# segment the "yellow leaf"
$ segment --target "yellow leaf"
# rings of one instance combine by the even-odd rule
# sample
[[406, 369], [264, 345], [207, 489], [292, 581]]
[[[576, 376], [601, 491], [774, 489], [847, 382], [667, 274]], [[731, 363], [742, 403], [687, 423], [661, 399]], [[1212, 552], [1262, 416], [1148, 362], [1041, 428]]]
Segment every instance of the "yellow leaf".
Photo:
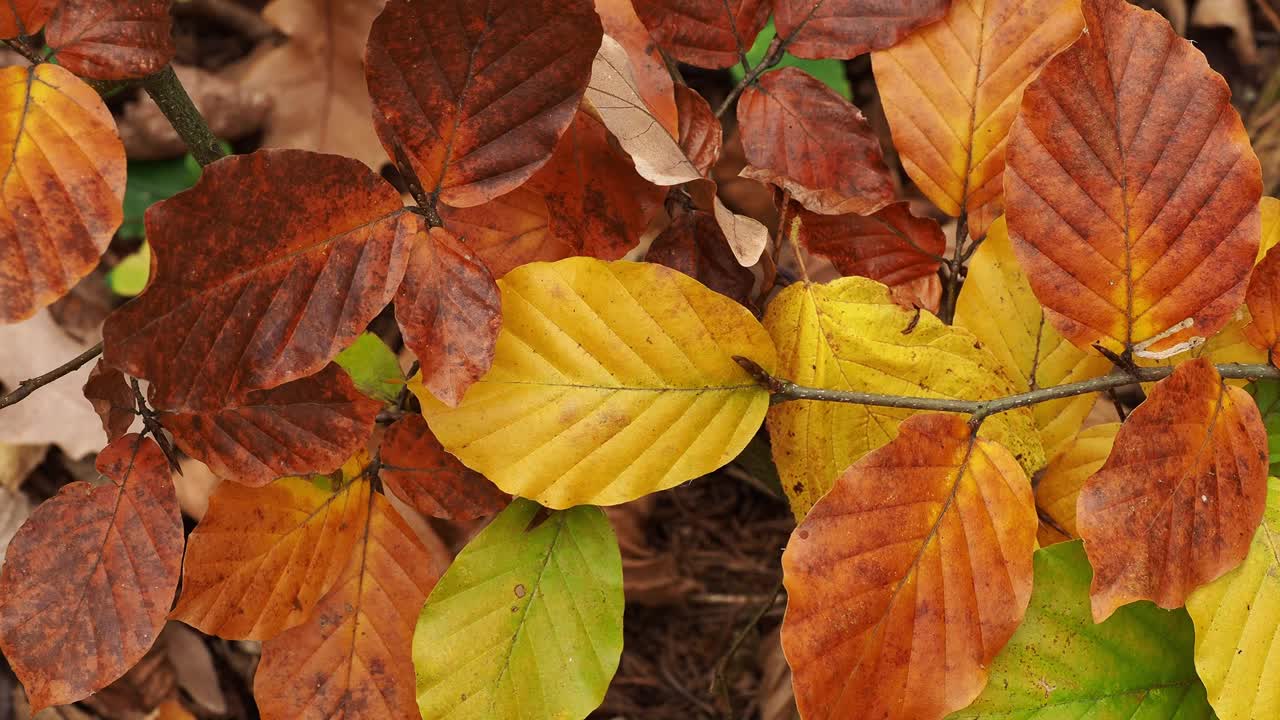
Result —
[[1211, 705], [1221, 720], [1257, 720], [1280, 717], [1280, 481], [1270, 477], [1267, 508], [1244, 562], [1234, 570], [1192, 593], [1185, 604], [1195, 626], [1195, 666], [1207, 689]]
[[[945, 325], [929, 312], [908, 312], [895, 303], [885, 286], [863, 277], [846, 277], [825, 285], [799, 282], [785, 288], [768, 306], [764, 321], [778, 348], [780, 376], [799, 384], [824, 388], [910, 396], [977, 400], [1013, 394], [1013, 384], [999, 364], [967, 330]], [[831, 402], [791, 401], [772, 408], [767, 416], [774, 458], [796, 518], [801, 519], [847, 467], [867, 453], [891, 441], [900, 422], [917, 411]], [[1022, 409], [994, 416], [983, 425], [982, 437], [996, 440], [1008, 448], [1030, 474], [1045, 463], [1030, 411]]]
[[[1014, 254], [1004, 218], [1000, 217], [992, 224], [986, 239], [971, 260], [967, 277], [956, 305], [955, 324], [970, 330], [1003, 365], [1012, 379], [1017, 392], [1084, 380], [1106, 374], [1111, 366], [1110, 361], [1096, 352], [1085, 352], [1066, 340], [1045, 320], [1044, 310], [1035, 296]], [[1052, 458], [1072, 439], [1095, 403], [1097, 392], [1037, 404], [1031, 408], [1046, 456]]]
[[659, 265], [575, 257], [552, 263], [535, 263], [516, 268], [501, 279], [503, 324], [491, 370], [469, 390], [458, 408], [449, 408], [429, 397], [416, 377], [410, 386], [422, 401], [424, 415], [442, 446], [504, 490], [556, 509], [583, 504], [616, 504], [671, 487], [714, 470], [734, 458], [758, 430], [769, 403], [769, 396], [732, 358], [743, 355], [772, 373], [777, 359], [768, 335], [748, 310], [681, 273]]
[[1121, 423], [1116, 422], [1097, 425], [1081, 430], [1047, 465], [1035, 485], [1036, 502], [1041, 515], [1051, 521], [1052, 525], [1042, 522], [1039, 535], [1041, 547], [1080, 536], [1076, 526], [1076, 505], [1080, 489], [1088, 478], [1104, 465], [1110, 452]]
[[1255, 265], [1261, 261], [1269, 249], [1280, 243], [1280, 199], [1265, 196], [1260, 199], [1261, 230], [1261, 240], [1258, 254], [1255, 261]]

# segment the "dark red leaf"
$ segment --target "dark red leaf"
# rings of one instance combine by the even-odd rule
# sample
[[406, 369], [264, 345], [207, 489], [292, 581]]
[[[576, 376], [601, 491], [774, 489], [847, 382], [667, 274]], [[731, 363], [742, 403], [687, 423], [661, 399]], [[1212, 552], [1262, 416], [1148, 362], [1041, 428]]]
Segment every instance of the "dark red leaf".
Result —
[[775, 0], [775, 20], [778, 37], [791, 39], [786, 51], [801, 58], [851, 58], [869, 51], [887, 48], [897, 43], [913, 30], [942, 18], [949, 8], [951, 0], [895, 0], [889, 3], [882, 0]]
[[469, 469], [440, 445], [421, 415], [410, 413], [390, 427], [382, 445], [382, 477], [388, 488], [424, 515], [457, 520], [473, 519], [499, 512], [510, 502], [510, 497], [482, 475]]
[[768, 19], [770, 8], [767, 0], [633, 0], [636, 12], [659, 44], [675, 59], [698, 67], [715, 68], [726, 68], [738, 63], [742, 52], [751, 47], [757, 35]]
[[83, 389], [85, 397], [89, 400], [100, 417], [109, 442], [114, 441], [128, 432], [136, 416], [134, 395], [124, 375], [118, 370], [106, 366], [100, 359], [91, 371]]
[[692, 211], [677, 216], [672, 222], [654, 241], [646, 255], [646, 261], [661, 264], [689, 275], [713, 290], [736, 300], [749, 308], [753, 307], [751, 297], [756, 278], [750, 270], [740, 265], [734, 256], [714, 216], [704, 211]]
[[22, 35], [32, 35], [38, 32], [58, 6], [59, 0], [8, 0], [0, 6], [0, 37], [7, 38], [12, 38]]
[[720, 157], [723, 143], [723, 129], [719, 119], [714, 114], [707, 101], [694, 90], [684, 85], [678, 85], [675, 89], [676, 104], [678, 109], [679, 133], [677, 137], [680, 147], [693, 165], [706, 177]]
[[55, 51], [59, 64], [81, 77], [103, 80], [114, 80], [143, 77], [161, 70], [174, 56], [175, 48], [171, 35], [170, 0], [63, 0], [45, 30], [46, 43]]
[[937, 257], [945, 251], [946, 239], [938, 223], [932, 219], [916, 217], [910, 213], [908, 203], [899, 201], [871, 215], [823, 215], [796, 208], [795, 216], [801, 220], [800, 240], [809, 251], [829, 259], [842, 274], [868, 277], [890, 286], [902, 285], [918, 278], [935, 274], [940, 266]]

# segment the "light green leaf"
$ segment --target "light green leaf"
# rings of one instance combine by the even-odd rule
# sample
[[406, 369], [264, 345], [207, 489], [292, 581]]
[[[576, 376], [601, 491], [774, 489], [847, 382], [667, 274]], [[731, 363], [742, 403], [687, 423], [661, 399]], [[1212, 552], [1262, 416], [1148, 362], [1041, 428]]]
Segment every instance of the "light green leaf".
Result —
[[145, 236], [144, 217], [146, 211], [153, 203], [166, 199], [193, 186], [200, 176], [200, 167], [188, 154], [187, 157], [152, 161], [132, 161], [128, 163], [126, 191], [123, 203], [124, 219], [118, 233], [124, 239], [140, 239]]
[[151, 256], [149, 245], [144, 241], [139, 249], [125, 258], [109, 271], [107, 278], [109, 286], [114, 293], [123, 297], [133, 297], [141, 293], [145, 288], [149, 277], [151, 261]]
[[417, 698], [424, 720], [447, 717], [451, 720], [581, 720], [600, 704], [621, 656], [624, 601], [620, 552], [607, 518], [598, 507], [582, 506], [560, 511], [546, 511], [534, 502], [518, 498], [467, 545], [435, 587], [420, 615], [413, 642], [413, 655], [417, 676]]
[[[777, 68], [793, 66], [801, 69], [818, 79], [848, 100], [852, 99], [851, 85], [846, 75], [843, 62], [839, 60], [814, 60], [798, 58], [788, 53], [784, 53], [782, 60], [778, 63]], [[765, 56], [776, 34], [772, 18], [763, 30], [759, 33], [755, 42], [747, 54], [748, 59], [753, 67], [759, 64]], [[744, 75], [741, 65], [737, 64], [729, 68], [735, 82], [741, 81]]]
[[1035, 552], [1035, 587], [1023, 624], [992, 664], [987, 688], [971, 706], [948, 717], [952, 720], [1206, 720], [1213, 716], [1193, 663], [1193, 629], [1185, 610], [1164, 611], [1145, 601], [1121, 607], [1106, 622], [1096, 625], [1092, 622], [1089, 603], [1089, 586], [1092, 572], [1080, 542], [1072, 540]]
[[376, 334], [365, 332], [335, 358], [335, 362], [346, 371], [360, 391], [370, 397], [392, 403], [396, 401], [405, 383], [405, 379], [396, 356], [386, 344]]

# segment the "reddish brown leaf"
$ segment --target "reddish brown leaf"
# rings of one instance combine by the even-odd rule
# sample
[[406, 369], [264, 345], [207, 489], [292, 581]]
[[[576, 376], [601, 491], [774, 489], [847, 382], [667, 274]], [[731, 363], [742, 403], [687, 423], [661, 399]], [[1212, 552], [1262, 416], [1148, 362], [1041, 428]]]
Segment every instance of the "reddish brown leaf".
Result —
[[367, 79], [375, 109], [375, 126], [390, 157], [395, 158], [401, 147], [424, 189], [445, 204], [462, 207], [476, 206], [518, 187], [543, 165], [573, 118], [590, 77], [592, 61], [603, 37], [600, 21], [590, 0], [390, 0], [372, 26], [367, 56]]
[[136, 416], [134, 395], [124, 375], [119, 371], [109, 367], [99, 360], [90, 373], [83, 389], [85, 397], [89, 400], [100, 417], [109, 442], [114, 441], [128, 432]]
[[424, 515], [449, 519], [468, 520], [499, 512], [509, 503], [510, 497], [482, 475], [469, 469], [442, 447], [421, 415], [410, 413], [389, 428], [381, 448], [382, 467], [381, 476], [391, 490]]
[[877, 137], [861, 111], [817, 79], [794, 66], [768, 73], [742, 93], [737, 110], [742, 140], [748, 163], [741, 175], [784, 188], [807, 209], [824, 214], [871, 213], [893, 201], [896, 193]]
[[1094, 621], [1104, 621], [1117, 607], [1146, 598], [1165, 608], [1181, 607], [1190, 591], [1221, 576], [1243, 560], [1265, 509], [1268, 457], [1267, 433], [1253, 399], [1243, 390], [1226, 384], [1208, 357], [1181, 363], [1169, 377], [1156, 384], [1145, 401], [1132, 412], [1117, 433], [1112, 450], [1102, 468], [1085, 482], [1078, 497], [1076, 524], [1094, 570], [1091, 592]]
[[463, 244], [444, 228], [432, 228], [417, 237], [403, 283], [397, 293], [395, 311], [406, 344], [419, 360], [422, 382], [436, 398], [455, 407], [470, 386], [486, 372], [492, 362], [501, 321], [501, 303], [497, 286], [487, 267]]
[[[527, 183], [513, 191], [474, 208], [453, 208], [445, 205], [438, 208], [446, 226], [460, 237], [484, 261], [495, 277], [501, 277], [515, 267], [534, 261], [553, 261], [577, 254], [577, 243], [558, 237], [551, 229], [550, 212], [543, 194]], [[592, 238], [577, 238], [577, 242], [586, 242]]]
[[1251, 319], [1250, 324], [1245, 327], [1245, 335], [1251, 344], [1268, 352], [1269, 362], [1275, 366], [1280, 360], [1280, 355], [1277, 351], [1280, 340], [1280, 251], [1268, 251], [1262, 262], [1254, 268], [1246, 293], [1246, 301]]
[[723, 127], [705, 99], [694, 90], [684, 85], [678, 85], [675, 89], [676, 104], [679, 110], [679, 125], [677, 137], [681, 149], [696, 168], [706, 177], [719, 159], [723, 144]]
[[645, 256], [646, 261], [661, 264], [689, 275], [716, 292], [734, 299], [745, 306], [752, 307], [752, 292], [755, 282], [754, 273], [740, 265], [734, 256], [715, 218], [709, 213], [695, 210], [677, 216], [667, 228], [656, 238]]
[[166, 459], [154, 441], [130, 433], [109, 444], [98, 456], [96, 469], [110, 480], [96, 487], [81, 481], [64, 486], [56, 497], [39, 506], [11, 541], [0, 581], [0, 649], [25, 687], [34, 709], [77, 701], [117, 679], [144, 656], [163, 627], [178, 581], [183, 544], [183, 526]]
[[33, 35], [41, 29], [59, 4], [60, 0], [7, 0], [5, 4], [0, 4], [0, 37], [13, 38], [22, 35]]
[[766, 23], [770, 10], [768, 0], [633, 0], [636, 12], [660, 45], [677, 60], [700, 67], [711, 68], [726, 68], [740, 62], [741, 54], [751, 47], [757, 35]]
[[671, 135], [678, 134], [678, 99], [673, 95], [674, 83], [661, 52], [648, 30], [637, 15], [631, 0], [595, 0], [595, 7], [601, 19], [604, 32], [624, 47], [631, 61], [640, 93], [656, 118]]
[[951, 0], [899, 0], [887, 3], [882, 0], [775, 0], [775, 21], [779, 37], [791, 39], [786, 51], [801, 58], [851, 58], [866, 52], [891, 47], [913, 30], [942, 18], [948, 10]]
[[79, 76], [101, 80], [116, 80], [142, 77], [157, 72], [172, 60], [176, 50], [171, 36], [170, 0], [63, 0], [45, 30], [46, 43], [55, 51], [58, 63]]
[[444, 569], [383, 497], [375, 493], [369, 497], [368, 521], [344, 574], [317, 606], [311, 619], [264, 644], [262, 658], [254, 678], [254, 694], [264, 719], [356, 720], [418, 717], [411, 647], [418, 610]]
[[912, 215], [905, 201], [887, 206], [871, 215], [823, 215], [796, 208], [795, 216], [801, 221], [800, 240], [810, 252], [828, 258], [844, 276], [858, 275], [871, 278], [891, 287], [905, 285], [914, 280], [936, 274], [940, 264], [937, 258], [946, 250], [946, 239], [937, 221]]
[[342, 466], [349, 456], [367, 445], [381, 403], [361, 394], [344, 371], [333, 363], [319, 373], [266, 390], [258, 390], [230, 400], [224, 407], [205, 411], [167, 413], [162, 416], [163, 425], [173, 433], [175, 441], [184, 452], [205, 463], [219, 477], [251, 486], [262, 486], [282, 476], [330, 472]]
[[104, 328], [106, 361], [131, 375], [152, 381], [152, 400], [160, 408], [184, 412], [217, 411], [246, 390], [269, 388], [316, 373], [356, 338], [391, 299], [403, 276], [411, 241], [423, 224], [418, 216], [404, 210], [398, 191], [356, 160], [295, 150], [262, 150], [249, 155], [229, 157], [207, 166], [196, 187], [151, 207], [145, 219], [153, 256], [153, 276], [144, 294], [109, 317]]

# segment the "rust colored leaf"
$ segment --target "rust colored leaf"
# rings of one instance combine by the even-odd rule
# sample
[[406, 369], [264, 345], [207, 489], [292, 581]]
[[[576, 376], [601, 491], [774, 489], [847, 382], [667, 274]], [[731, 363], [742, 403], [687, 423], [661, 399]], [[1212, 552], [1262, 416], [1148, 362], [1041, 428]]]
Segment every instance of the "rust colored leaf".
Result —
[[794, 673], [795, 694], [801, 715], [809, 720], [864, 718], [915, 720], [938, 719], [971, 703], [986, 685], [988, 666], [1018, 626], [1030, 600], [1037, 519], [1029, 481], [1014, 457], [999, 444], [973, 437], [963, 416], [924, 413], [903, 421], [896, 440], [856, 461], [813, 508], [793, 533], [782, 559], [788, 604], [782, 630], [783, 648]]
[[406, 344], [419, 360], [422, 382], [436, 398], [455, 407], [469, 387], [487, 371], [492, 362], [501, 321], [501, 303], [496, 282], [483, 262], [446, 229], [432, 228], [416, 238], [404, 280], [396, 296], [396, 316]]
[[64, 486], [57, 496], [39, 506], [10, 542], [0, 582], [0, 649], [25, 687], [34, 710], [82, 699], [120, 677], [143, 657], [161, 631], [177, 586], [183, 546], [183, 526], [166, 459], [154, 441], [130, 433], [109, 444], [97, 457], [97, 470], [109, 480], [97, 487], [81, 481]]
[[184, 564], [181, 597], [170, 616], [207, 633], [230, 639], [267, 640], [307, 620], [320, 599], [331, 590], [348, 565], [355, 542], [364, 532], [370, 488], [364, 479], [353, 479], [334, 492], [323, 490], [307, 478], [290, 477], [261, 488], [251, 488], [235, 483], [221, 483], [210, 498], [208, 510], [189, 538]]
[[[126, 158], [111, 115], [94, 90], [63, 68], [44, 62], [32, 68], [16, 66], [0, 69], [0, 174], [4, 179], [0, 196], [0, 323], [14, 323], [29, 317], [63, 295], [93, 270], [121, 222], [126, 170]], [[54, 208], [75, 208], [75, 212], [55, 212]]]
[[905, 201], [887, 206], [871, 215], [822, 215], [797, 208], [794, 215], [801, 223], [799, 236], [806, 249], [831, 261], [842, 275], [869, 277], [893, 288], [907, 286], [919, 279], [935, 275], [940, 265], [938, 258], [946, 249], [946, 239], [937, 221], [912, 215]]
[[391, 299], [402, 279], [413, 239], [423, 224], [419, 217], [404, 210], [398, 191], [356, 160], [295, 150], [261, 150], [249, 155], [227, 157], [208, 166], [194, 188], [152, 206], [145, 218], [153, 255], [153, 276], [145, 292], [108, 318], [104, 328], [106, 362], [152, 383], [152, 400], [159, 408], [183, 412], [217, 411], [244, 391], [269, 388], [316, 373], [356, 338]]
[[381, 476], [390, 490], [425, 515], [447, 519], [467, 520], [493, 514], [503, 509], [511, 498], [482, 475], [469, 469], [445, 450], [431, 432], [424, 418], [417, 414], [410, 414], [397, 421], [388, 431], [381, 448], [382, 467]]
[[590, 0], [390, 0], [374, 23], [369, 38], [366, 74], [375, 111], [375, 126], [390, 158], [402, 149], [424, 189], [445, 204], [462, 207], [476, 206], [518, 187], [549, 159], [556, 143], [573, 118], [590, 77], [592, 61], [602, 39], [601, 23]]
[[1244, 390], [1225, 384], [1210, 359], [1200, 358], [1179, 365], [1169, 377], [1156, 384], [1145, 401], [1133, 411], [1117, 433], [1112, 450], [1103, 467], [1083, 484], [1077, 503], [1076, 524], [1094, 570], [1091, 588], [1092, 611], [1096, 623], [1107, 619], [1117, 607], [1145, 598], [1164, 608], [1181, 607], [1190, 591], [1221, 576], [1244, 559], [1265, 508], [1268, 456], [1267, 434], [1255, 403]]
[[366, 446], [381, 404], [359, 392], [345, 372], [333, 363], [319, 373], [266, 390], [251, 391], [219, 408], [205, 411], [165, 413], [161, 418], [165, 427], [173, 433], [175, 442], [183, 451], [206, 464], [219, 477], [254, 487], [265, 485], [283, 476], [330, 472], [338, 468], [354, 453]]
[[679, 127], [675, 136], [681, 149], [689, 160], [702, 175], [707, 176], [719, 159], [723, 144], [723, 127], [705, 99], [696, 91], [684, 85], [678, 85], [675, 89], [676, 104], [679, 110]]
[[1053, 328], [1084, 350], [1099, 341], [1114, 350], [1137, 348], [1156, 352], [1174, 348], [1196, 337], [1209, 338], [1225, 325], [1244, 297], [1247, 280], [1259, 247], [1261, 172], [1223, 78], [1209, 68], [1203, 55], [1157, 15], [1120, 0], [1085, 0], [1083, 7], [1088, 33], [1053, 59], [1024, 91], [1021, 110], [1009, 134], [1005, 183], [1008, 226], [1019, 258]]
[[698, 280], [712, 290], [736, 300], [745, 306], [752, 307], [751, 296], [755, 281], [753, 273], [738, 263], [715, 219], [710, 213], [695, 210], [677, 216], [667, 228], [656, 238], [645, 256], [646, 261], [658, 263], [677, 270]]
[[318, 604], [311, 619], [264, 644], [262, 659], [254, 677], [254, 694], [264, 719], [353, 720], [420, 717], [415, 697], [415, 676], [411, 648], [418, 610], [445, 568], [430, 554], [385, 498], [375, 493], [368, 498], [367, 523], [352, 552], [348, 566], [331, 591]]
[[775, 21], [778, 37], [791, 39], [786, 51], [801, 58], [851, 58], [869, 51], [887, 48], [897, 43], [913, 30], [940, 19], [948, 9], [952, 0], [897, 0], [887, 3], [882, 0], [775, 0]]
[[595, 7], [600, 16], [604, 32], [625, 48], [635, 74], [639, 91], [656, 118], [669, 133], [676, 137], [679, 131], [679, 100], [676, 95], [675, 84], [656, 42], [635, 11], [632, 0], [595, 0]]
[[63, 0], [45, 29], [45, 41], [53, 49], [60, 64], [78, 76], [101, 80], [118, 80], [141, 77], [157, 72], [174, 58], [175, 48], [171, 35], [170, 0]]
[[[466, 242], [468, 247], [482, 259], [495, 277], [501, 277], [514, 268], [529, 262], [556, 260], [579, 254], [577, 243], [557, 236], [551, 229], [551, 218], [545, 195], [531, 187], [532, 181], [512, 191], [474, 208], [437, 207], [446, 226]], [[592, 238], [577, 238], [577, 242], [588, 242]]]
[[100, 417], [109, 442], [113, 442], [128, 432], [136, 417], [134, 395], [124, 375], [119, 371], [109, 367], [99, 360], [91, 371], [83, 388], [84, 394]]
[[737, 111], [743, 145], [748, 163], [740, 174], [788, 190], [796, 200], [810, 210], [824, 214], [871, 213], [894, 201], [895, 190], [877, 137], [860, 110], [816, 78], [793, 66], [765, 74], [741, 95]]
[[38, 32], [49, 19], [61, 0], [9, 0], [0, 6], [0, 37], [13, 38], [22, 35], [30, 36]]
[[633, 0], [636, 13], [648, 28], [657, 42], [675, 59], [695, 66], [709, 68], [726, 68], [738, 63], [746, 50], [750, 49], [757, 35], [766, 23], [770, 10], [768, 0]]
[[1251, 319], [1244, 332], [1248, 341], [1256, 347], [1267, 351], [1270, 364], [1276, 365], [1280, 355], [1277, 351], [1280, 340], [1280, 251], [1273, 251], [1268, 252], [1261, 262], [1254, 268], [1246, 293], [1246, 301]]

